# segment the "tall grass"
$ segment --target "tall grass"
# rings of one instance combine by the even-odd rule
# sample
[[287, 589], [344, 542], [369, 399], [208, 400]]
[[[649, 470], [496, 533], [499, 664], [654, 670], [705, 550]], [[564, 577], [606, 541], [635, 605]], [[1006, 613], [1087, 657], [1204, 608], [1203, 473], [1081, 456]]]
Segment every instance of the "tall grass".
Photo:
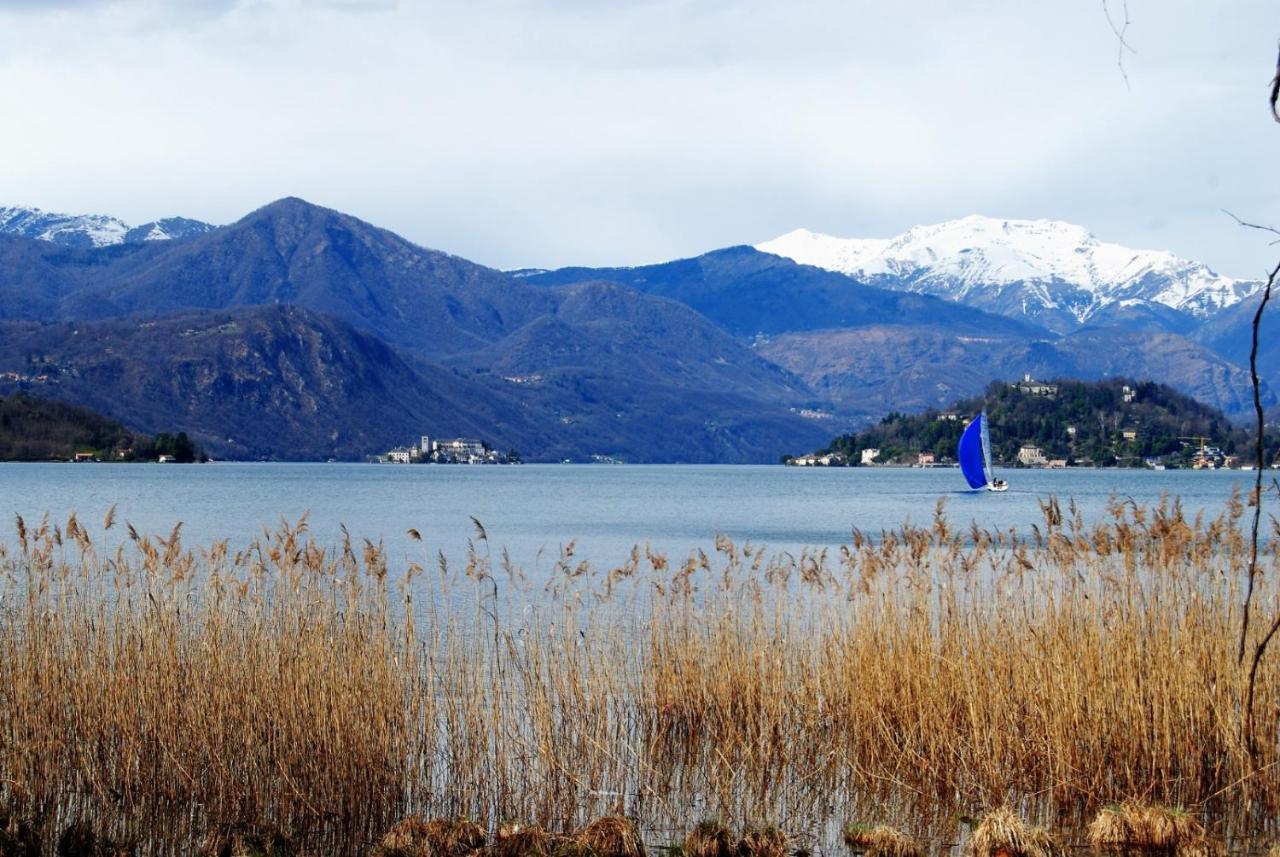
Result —
[[[233, 551], [227, 541], [188, 550], [178, 527], [163, 538], [97, 527], [99, 547], [78, 520], [18, 526], [0, 559], [0, 806], [51, 841], [71, 826], [137, 845], [140, 853], [190, 853], [219, 830], [281, 831], [316, 853], [364, 853], [405, 816], [469, 817], [490, 831], [509, 818], [568, 832], [603, 814], [625, 813], [664, 841], [677, 841], [701, 818], [782, 831], [799, 844], [833, 843], [844, 821], [889, 822], [929, 838], [957, 814], [1013, 805], [1056, 827], [1079, 830], [1098, 808], [1135, 799], [1185, 807], [1209, 819], [1217, 832], [1240, 835], [1264, 829], [1280, 807], [1277, 667], [1265, 661], [1258, 679], [1258, 756], [1254, 761], [1241, 739], [1243, 675], [1236, 663], [1242, 572], [1249, 554], [1237, 498], [1221, 518], [1189, 520], [1174, 501], [1149, 509], [1116, 502], [1105, 520], [1090, 523], [1048, 500], [1042, 524], [1025, 533], [950, 528], [941, 512], [931, 525], [853, 538], [840, 552], [771, 556], [762, 548], [720, 540], [714, 553], [675, 560], [637, 548], [616, 567], [589, 565], [566, 548], [551, 568], [534, 575], [492, 555], [482, 527], [467, 557], [392, 561], [378, 545], [343, 537], [330, 547], [299, 521]], [[1276, 609], [1275, 556], [1266, 551], [1255, 602]]]

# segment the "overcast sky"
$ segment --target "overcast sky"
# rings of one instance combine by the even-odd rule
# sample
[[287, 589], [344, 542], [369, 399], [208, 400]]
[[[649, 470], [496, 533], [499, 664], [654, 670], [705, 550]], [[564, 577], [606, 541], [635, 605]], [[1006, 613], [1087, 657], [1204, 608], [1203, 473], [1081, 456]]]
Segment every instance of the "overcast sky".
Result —
[[[1276, 253], [1261, 236], [1235, 227], [1219, 210], [1280, 224], [1280, 130], [1265, 106], [1280, 27], [1273, 1], [1129, 0], [1127, 86], [1117, 65], [1118, 44], [1099, 2], [701, 2], [550, 0], [450, 2], [231, 0], [0, 0], [0, 202], [62, 211], [111, 213], [134, 224], [173, 213], [226, 223], [275, 198], [294, 194], [356, 215], [424, 244], [498, 267], [645, 263], [766, 239], [799, 226], [843, 236], [879, 237], [970, 213], [1077, 221], [1103, 239], [1202, 259], [1224, 274], [1257, 276]], [[1109, 0], [1118, 24], [1124, 17], [1121, 0]]]

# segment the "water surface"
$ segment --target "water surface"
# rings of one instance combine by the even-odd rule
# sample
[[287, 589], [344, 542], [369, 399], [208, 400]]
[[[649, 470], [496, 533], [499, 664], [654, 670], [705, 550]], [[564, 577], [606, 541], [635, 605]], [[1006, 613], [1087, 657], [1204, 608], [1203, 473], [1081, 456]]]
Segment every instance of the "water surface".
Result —
[[[119, 520], [131, 522], [139, 531], [165, 535], [178, 520], [188, 547], [228, 537], [234, 547], [284, 520], [295, 521], [306, 513], [313, 534], [325, 545], [337, 542], [344, 522], [354, 537], [385, 541], [392, 561], [434, 559], [437, 550], [459, 559], [476, 532], [471, 517], [483, 522], [494, 550], [505, 545], [514, 561], [531, 570], [549, 565], [563, 545], [576, 541], [577, 556], [600, 564], [619, 563], [635, 543], [682, 556], [695, 547], [710, 550], [718, 533], [783, 552], [848, 543], [854, 527], [873, 535], [907, 521], [927, 525], [940, 498], [945, 498], [947, 518], [953, 525], [1027, 529], [1042, 520], [1039, 501], [1051, 495], [1075, 500], [1088, 521], [1101, 517], [1113, 496], [1150, 505], [1165, 495], [1179, 496], [1189, 514], [1221, 512], [1235, 487], [1246, 490], [1254, 474], [1247, 472], [1085, 470], [1004, 472], [1012, 487], [1007, 493], [967, 492], [956, 469], [857, 468], [809, 469], [775, 466], [647, 466], [625, 465], [413, 466], [346, 464], [219, 463], [199, 466], [131, 464], [0, 464], [0, 513], [20, 514], [31, 523], [46, 513], [60, 521], [74, 510], [97, 538], [104, 513], [115, 503]], [[411, 526], [423, 534], [423, 545], [405, 535]], [[12, 539], [12, 526], [5, 526], [0, 538]]]

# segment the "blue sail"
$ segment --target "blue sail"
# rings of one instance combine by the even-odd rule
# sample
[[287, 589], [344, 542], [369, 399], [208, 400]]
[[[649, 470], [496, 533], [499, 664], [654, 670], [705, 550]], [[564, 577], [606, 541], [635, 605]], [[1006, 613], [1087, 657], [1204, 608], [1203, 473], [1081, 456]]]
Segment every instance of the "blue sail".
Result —
[[981, 489], [988, 485], [988, 478], [984, 453], [985, 415], [980, 413], [968, 424], [959, 441], [957, 457], [962, 472], [971, 489]]

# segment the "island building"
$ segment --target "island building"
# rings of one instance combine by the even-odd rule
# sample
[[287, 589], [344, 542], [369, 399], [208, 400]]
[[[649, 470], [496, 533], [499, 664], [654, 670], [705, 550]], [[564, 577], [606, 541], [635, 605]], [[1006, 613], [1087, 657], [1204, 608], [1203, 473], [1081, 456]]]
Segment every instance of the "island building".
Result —
[[429, 435], [421, 435], [416, 445], [395, 447], [377, 458], [381, 461], [401, 464], [420, 463], [442, 463], [485, 464], [508, 463], [515, 460], [513, 456], [500, 453], [492, 449], [482, 440], [467, 438], [457, 438], [433, 440]]
[[865, 466], [873, 464], [882, 451], [878, 448], [869, 448], [861, 450], [861, 464]]
[[808, 467], [838, 467], [847, 465], [847, 459], [842, 453], [833, 452], [823, 455], [809, 454], [788, 459], [787, 463], [793, 466]]

